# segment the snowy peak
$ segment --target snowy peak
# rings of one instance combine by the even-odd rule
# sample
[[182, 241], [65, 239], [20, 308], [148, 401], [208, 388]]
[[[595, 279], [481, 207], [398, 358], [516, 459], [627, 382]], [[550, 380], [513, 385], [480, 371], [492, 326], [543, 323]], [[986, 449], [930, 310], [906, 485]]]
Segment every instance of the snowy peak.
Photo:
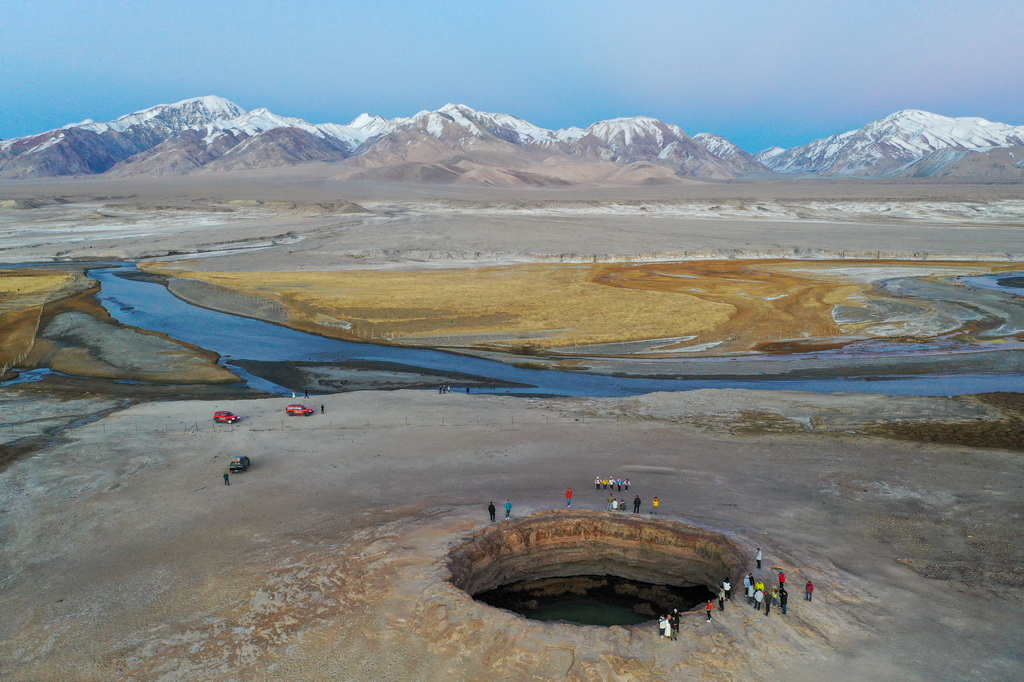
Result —
[[170, 104], [162, 104], [127, 115], [106, 123], [97, 123], [93, 122], [77, 126], [97, 132], [108, 130], [123, 132], [134, 126], [142, 126], [170, 132], [179, 132], [185, 129], [218, 121], [230, 120], [242, 115], [247, 111], [227, 99], [212, 95], [184, 100]]
[[787, 150], [772, 157], [758, 156], [771, 169], [781, 172], [809, 172], [830, 175], [882, 175], [941, 149], [979, 149], [991, 147], [1006, 147], [1024, 144], [1024, 126], [1012, 126], [975, 117], [952, 118], [918, 110], [902, 110], [866, 125], [859, 129], [838, 134]]
[[710, 133], [699, 133], [692, 138], [701, 145], [713, 155], [719, 159], [736, 174], [757, 173], [771, 172], [758, 159], [724, 138]]
[[756, 153], [755, 158], [762, 163], [768, 165], [771, 160], [786, 152], [786, 149], [778, 146], [772, 146], [768, 148]]
[[619, 118], [602, 121], [592, 124], [585, 129], [587, 133], [593, 135], [615, 149], [621, 149], [630, 147], [637, 141], [641, 141], [646, 144], [654, 144], [661, 148], [678, 139], [683, 138], [689, 139], [683, 130], [677, 126], [665, 123], [655, 118], [644, 116]]

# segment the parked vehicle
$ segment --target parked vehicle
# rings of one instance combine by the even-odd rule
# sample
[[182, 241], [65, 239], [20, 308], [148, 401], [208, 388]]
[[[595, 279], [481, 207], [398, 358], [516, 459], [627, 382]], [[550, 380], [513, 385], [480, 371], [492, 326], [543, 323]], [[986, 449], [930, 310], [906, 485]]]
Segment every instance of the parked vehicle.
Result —
[[293, 416], [309, 416], [314, 413], [314, 409], [301, 404], [291, 404], [286, 409], [286, 414]]
[[229, 471], [232, 473], [241, 473], [246, 471], [250, 465], [250, 460], [248, 456], [240, 455], [232, 458], [232, 459], [229, 465]]
[[213, 418], [216, 423], [235, 423], [239, 421], [240, 417], [229, 411], [215, 411]]

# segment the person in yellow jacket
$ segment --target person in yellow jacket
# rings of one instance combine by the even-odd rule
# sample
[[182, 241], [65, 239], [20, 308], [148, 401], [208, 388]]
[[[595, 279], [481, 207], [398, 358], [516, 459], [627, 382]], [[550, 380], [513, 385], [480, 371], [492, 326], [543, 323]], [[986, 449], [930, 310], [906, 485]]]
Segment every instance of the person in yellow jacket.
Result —
[[659, 507], [660, 505], [660, 501], [658, 497], [654, 497], [652, 503], [653, 509], [651, 513], [654, 514], [658, 514]]

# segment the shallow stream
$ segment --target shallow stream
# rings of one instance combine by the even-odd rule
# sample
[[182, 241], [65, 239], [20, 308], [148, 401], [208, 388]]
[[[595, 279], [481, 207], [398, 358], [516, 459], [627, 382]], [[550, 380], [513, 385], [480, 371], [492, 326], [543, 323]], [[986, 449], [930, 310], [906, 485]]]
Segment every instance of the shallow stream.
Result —
[[997, 391], [1024, 391], [1024, 373], [1014, 366], [1008, 374], [994, 367], [990, 373], [953, 373], [801, 379], [764, 378], [722, 379], [678, 379], [611, 376], [552, 370], [527, 369], [487, 359], [433, 350], [348, 342], [305, 333], [274, 324], [197, 307], [173, 296], [162, 284], [119, 275], [138, 272], [131, 266], [90, 270], [89, 275], [101, 283], [100, 302], [120, 323], [157, 332], [220, 354], [224, 365], [244, 379], [253, 388], [277, 394], [288, 394], [290, 390], [251, 374], [235, 363], [241, 360], [326, 363], [349, 361], [382, 362], [405, 366], [411, 373], [419, 369], [460, 373], [520, 386], [494, 389], [502, 393], [606, 397], [707, 388], [775, 389], [820, 392], [864, 392], [900, 395], [951, 395]]

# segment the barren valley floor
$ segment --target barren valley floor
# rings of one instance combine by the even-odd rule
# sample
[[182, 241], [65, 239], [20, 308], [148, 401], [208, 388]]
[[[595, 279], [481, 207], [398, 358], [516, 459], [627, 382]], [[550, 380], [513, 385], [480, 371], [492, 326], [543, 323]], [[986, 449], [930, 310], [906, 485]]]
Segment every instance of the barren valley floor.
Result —
[[[523, 398], [416, 390], [317, 393], [307, 402], [325, 410], [306, 419], [284, 417], [288, 397], [266, 397], [241, 385], [208, 350], [119, 324], [98, 305], [81, 267], [5, 268], [0, 301], [5, 366], [58, 368], [71, 375], [0, 387], [0, 507], [0, 677], [17, 680], [212, 679], [1017, 679], [1021, 667], [1022, 453], [1024, 446], [1021, 392], [954, 398], [723, 390], [649, 394], [627, 398]], [[566, 338], [608, 344], [591, 369], [611, 373], [623, 358], [710, 344], [696, 354], [759, 352], [766, 357], [848, 344], [855, 337], [945, 339], [985, 351], [985, 371], [1019, 372], [1019, 307], [995, 292], [956, 298], [966, 290], [948, 277], [1023, 270], [1021, 185], [838, 181], [727, 183], [660, 188], [505, 191], [456, 187], [376, 186], [332, 181], [330, 165], [159, 179], [0, 181], [0, 198], [28, 208], [0, 209], [0, 259], [8, 265], [59, 260], [136, 262], [171, 279], [172, 292], [230, 311], [272, 321], [314, 331], [358, 338], [359, 324], [386, 324], [427, 346], [473, 346], [482, 338], [557, 348]], [[663, 501], [659, 523], [675, 520], [722, 533], [746, 552], [765, 548], [765, 572], [785, 569], [791, 585], [816, 582], [814, 603], [792, 588], [789, 615], [755, 613], [739, 598], [711, 622], [687, 613], [680, 642], [659, 642], [653, 624], [608, 628], [537, 622], [478, 603], [448, 582], [448, 551], [488, 523], [485, 506], [512, 499], [516, 519], [536, 513], [557, 524], [566, 486], [576, 489], [574, 507], [603, 517], [606, 493], [590, 488], [596, 475], [629, 475], [647, 513], [655, 494]], [[543, 305], [545, 288], [557, 294], [591, 287], [598, 298], [570, 325], [573, 306]], [[499, 272], [513, 293], [489, 309], [468, 281]], [[371, 366], [347, 388], [397, 387], [410, 380], [386, 366]], [[659, 328], [664, 300], [645, 311], [643, 294], [671, 297], [683, 324]], [[954, 375], [963, 357], [942, 356], [942, 348], [913, 362]], [[238, 453], [252, 457], [252, 470], [221, 483], [227, 460]], [[214, 409], [231, 409], [244, 417], [236, 427], [211, 424]], [[879, 289], [909, 272], [917, 289]], [[608, 560], [628, 567], [631, 556], [610, 546]], [[458, 320], [458, 331], [438, 332], [438, 320]], [[563, 366], [543, 353], [526, 361]]]

